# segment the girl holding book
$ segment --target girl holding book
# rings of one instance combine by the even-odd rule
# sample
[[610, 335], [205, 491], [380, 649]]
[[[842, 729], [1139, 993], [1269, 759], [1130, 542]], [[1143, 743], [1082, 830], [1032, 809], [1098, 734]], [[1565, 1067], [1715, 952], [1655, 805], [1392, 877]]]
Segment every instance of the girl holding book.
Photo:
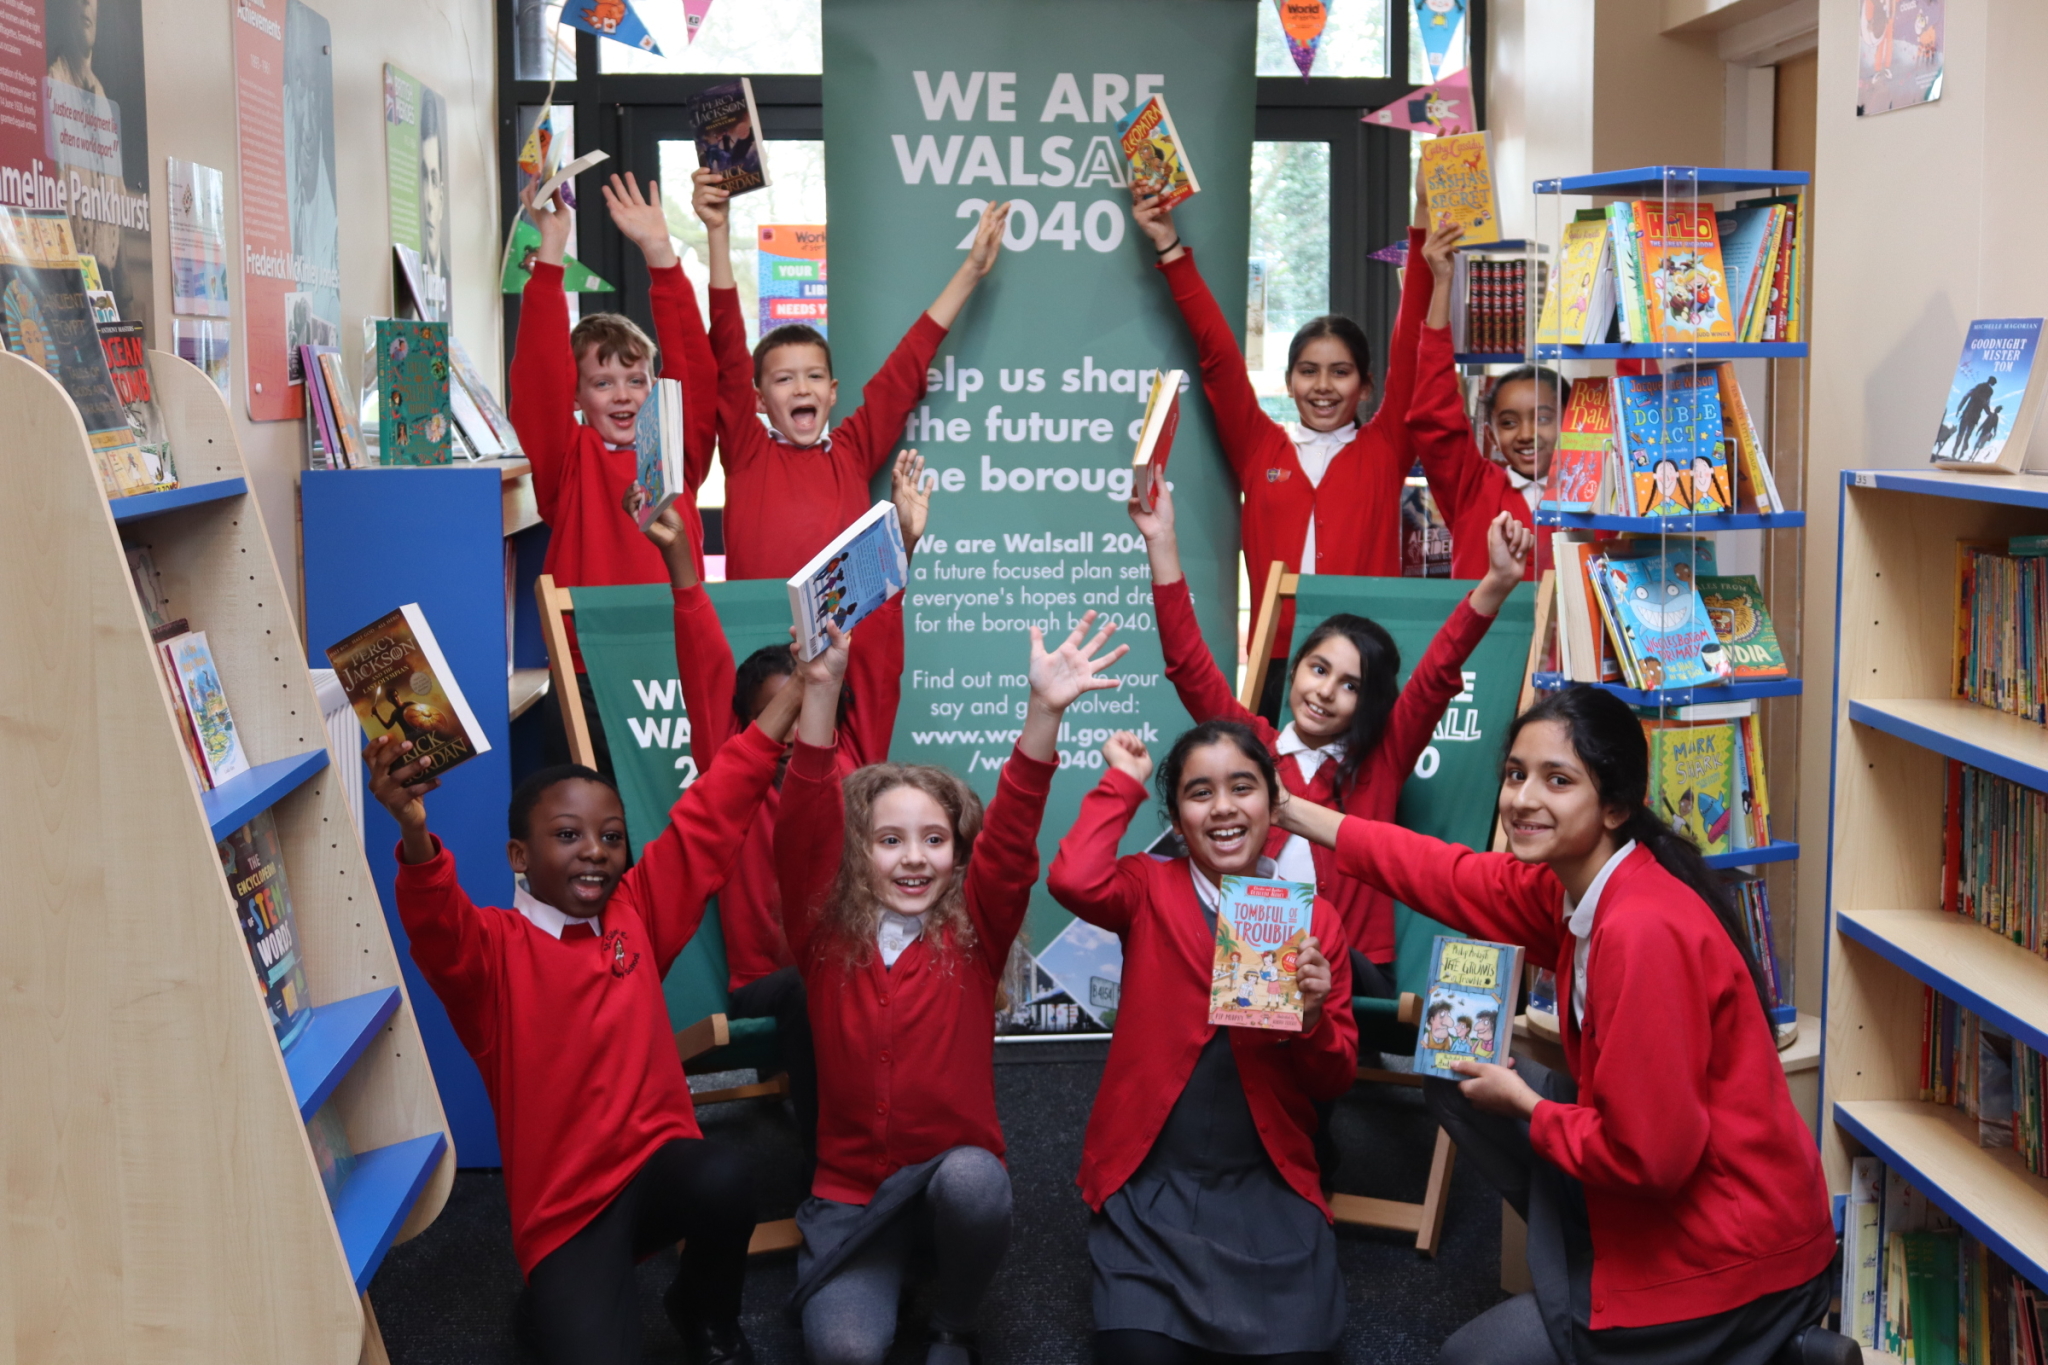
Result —
[[1337, 851], [1339, 869], [1468, 934], [1527, 946], [1531, 962], [1556, 966], [1567, 1076], [1530, 1064], [1454, 1063], [1466, 1081], [1427, 1081], [1428, 1102], [1457, 1144], [1528, 1221], [1533, 1290], [1486, 1311], [1447, 1340], [1440, 1358], [1451, 1365], [1572, 1361], [1736, 1365], [1835, 1362], [1847, 1341], [1815, 1326], [1829, 1307], [1835, 1238], [1817, 1150], [1789, 1095], [1766, 1011], [1764, 986], [1734, 908], [1693, 844], [1648, 809], [1648, 750], [1638, 718], [1611, 693], [1580, 685], [1548, 696], [1517, 718], [1508, 735], [1498, 807], [1510, 851], [1486, 854], [1293, 799], [1280, 808], [1282, 826]]
[[[1381, 625], [1348, 612], [1327, 618], [1307, 636], [1284, 673], [1290, 722], [1281, 730], [1239, 704], [1202, 637], [1180, 561], [1171, 491], [1162, 487], [1150, 512], [1134, 497], [1127, 508], [1145, 542], [1151, 567], [1155, 611], [1169, 678], [1194, 721], [1231, 720], [1255, 733], [1289, 793], [1373, 819], [1392, 819], [1404, 781], [1428, 744], [1447, 704], [1465, 688], [1462, 665], [1491, 625], [1502, 603], [1523, 577], [1534, 535], [1526, 526], [1502, 514], [1485, 530], [1488, 564], [1483, 579], [1440, 628], [1405, 687], [1398, 685], [1399, 649]], [[1314, 883], [1341, 915], [1350, 952], [1350, 970], [1361, 994], [1394, 997], [1395, 934], [1391, 899], [1370, 887], [1337, 876], [1334, 856], [1276, 828], [1262, 852], [1273, 859], [1285, 879]]]
[[1064, 713], [1081, 695], [1119, 685], [1102, 674], [1128, 651], [1121, 645], [1098, 657], [1114, 626], [1090, 636], [1092, 613], [1052, 653], [1033, 628], [1028, 713], [987, 810], [965, 781], [944, 768], [877, 763], [842, 776], [835, 725], [847, 657], [844, 635], [832, 627], [833, 647], [798, 669], [804, 689], [796, 744], [783, 785], [775, 846], [786, 934], [807, 990], [819, 1065], [820, 1105], [817, 1174], [797, 1220], [804, 1237], [794, 1298], [812, 1365], [878, 1365], [891, 1346], [904, 1276], [914, 1255], [931, 1252], [937, 1266], [928, 1365], [967, 1365], [978, 1360], [973, 1332], [979, 1305], [1008, 1246], [1011, 1198], [994, 1098], [992, 1025], [1000, 980], [1038, 877], [1037, 834], [1058, 758], [1055, 743]]
[[1295, 978], [1302, 1007], [1300, 1032], [1209, 1025], [1217, 913], [1223, 876], [1275, 876], [1264, 850], [1280, 783], [1264, 737], [1239, 720], [1214, 718], [1181, 735], [1160, 767], [1158, 790], [1167, 818], [1189, 851], [1182, 858], [1118, 857], [1119, 843], [1146, 796], [1153, 758], [1136, 736], [1121, 731], [1103, 745], [1109, 767], [1060, 847], [1047, 883], [1054, 898], [1080, 918], [1118, 934], [1123, 947], [1122, 996], [1108, 1062], [1086, 1132], [1079, 1185], [1090, 1209], [1096, 1365], [1212, 1365], [1220, 1359], [1299, 1365], [1330, 1361], [1344, 1326], [1344, 1289], [1314, 1148], [1317, 1102], [1331, 1100], [1352, 1085], [1358, 1049], [1342, 920], [1329, 901], [1316, 897]]

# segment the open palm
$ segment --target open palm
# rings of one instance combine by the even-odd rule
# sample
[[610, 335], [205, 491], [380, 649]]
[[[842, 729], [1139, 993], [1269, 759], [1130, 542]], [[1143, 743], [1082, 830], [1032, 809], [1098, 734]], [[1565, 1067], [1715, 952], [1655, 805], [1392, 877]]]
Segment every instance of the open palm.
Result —
[[1028, 675], [1032, 695], [1051, 708], [1062, 711], [1081, 696], [1092, 691], [1118, 687], [1121, 680], [1099, 676], [1128, 653], [1129, 645], [1120, 645], [1099, 659], [1093, 657], [1117, 629], [1115, 624], [1106, 625], [1091, 639], [1086, 637], [1098, 614], [1090, 610], [1056, 650], [1046, 651], [1041, 628], [1032, 627], [1032, 653]]

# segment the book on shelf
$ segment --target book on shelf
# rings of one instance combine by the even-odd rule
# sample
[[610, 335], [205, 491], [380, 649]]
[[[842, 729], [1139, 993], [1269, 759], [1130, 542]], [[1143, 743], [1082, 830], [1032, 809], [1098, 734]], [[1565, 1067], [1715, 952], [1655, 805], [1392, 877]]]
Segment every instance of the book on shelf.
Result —
[[1761, 342], [1772, 293], [1767, 284], [1773, 277], [1786, 207], [1778, 205], [1755, 204], [1723, 212], [1716, 216], [1730, 299], [1734, 311], [1736, 340], [1747, 342]]
[[1454, 1062], [1467, 1061], [1508, 1065], [1517, 992], [1522, 976], [1522, 947], [1446, 935], [1435, 936], [1426, 990], [1423, 996], [1423, 1026], [1418, 1034], [1414, 1060], [1415, 1073], [1426, 1077], [1453, 1078], [1460, 1075], [1451, 1068]]
[[99, 338], [117, 401], [121, 404], [146, 471], [158, 491], [177, 488], [179, 481], [167, 427], [155, 399], [144, 323], [115, 321], [97, 322]]
[[409, 602], [324, 650], [363, 727], [366, 743], [390, 734], [413, 744], [412, 751], [393, 760], [391, 770], [421, 759], [431, 760], [430, 776], [437, 777], [491, 748], [489, 739], [471, 708], [419, 604]]
[[1133, 192], [1139, 197], [1157, 196], [1161, 208], [1170, 209], [1199, 193], [1199, 184], [1183, 141], [1179, 138], [1163, 97], [1154, 93], [1122, 117], [1116, 125], [1121, 153], [1126, 163]]
[[1619, 682], [1623, 677], [1618, 660], [1611, 647], [1604, 596], [1598, 585], [1600, 550], [1594, 543], [1574, 540], [1564, 532], [1553, 532], [1553, 561], [1558, 572], [1556, 600], [1560, 646], [1560, 666], [1570, 680], [1589, 683]]
[[1634, 557], [1606, 556], [1598, 580], [1610, 630], [1630, 686], [1643, 690], [1724, 684], [1732, 672], [1694, 581], [1694, 562], [1689, 548], [1679, 547]]
[[239, 925], [262, 991], [265, 1007], [280, 1048], [289, 1048], [312, 1020], [310, 995], [296, 937], [296, 926], [281, 845], [271, 812], [266, 810], [219, 842], [217, 848]]
[[1651, 342], [1725, 343], [1737, 340], [1715, 213], [1711, 207], [1640, 199], [1631, 206], [1640, 229], [1641, 266]]
[[1955, 696], [2040, 724], [2048, 721], [2048, 559], [2033, 555], [2012, 556], [2002, 543], [1958, 542], [1956, 585], [1956, 626], [1953, 687]]
[[1881, 1220], [1884, 1176], [1880, 1159], [1866, 1156], [1852, 1159], [1849, 1188], [1843, 1214], [1839, 1331], [1873, 1352], [1878, 1346], [1878, 1299], [1882, 1254]]
[[699, 167], [720, 173], [719, 187], [734, 196], [767, 187], [773, 183], [765, 159], [759, 118], [750, 79], [744, 77], [709, 88], [690, 102]]
[[1639, 228], [1630, 204], [1624, 200], [1607, 205], [1604, 212], [1608, 228], [1616, 277], [1617, 319], [1621, 341], [1631, 343], [1645, 343], [1652, 338], [1647, 314]]
[[908, 565], [897, 510], [892, 502], [878, 501], [786, 582], [792, 617], [797, 630], [799, 658], [809, 661], [829, 647], [828, 621], [846, 631], [902, 591], [907, 583]]
[[1613, 380], [1618, 426], [1633, 489], [1633, 514], [1648, 516], [1726, 513], [1733, 505], [1717, 374], [1692, 371], [1672, 374], [1616, 376]]
[[378, 451], [377, 463], [382, 466], [427, 466], [449, 464], [451, 454], [452, 415], [449, 394], [448, 323], [383, 317], [364, 320], [367, 348], [366, 373], [375, 373], [375, 387], [366, 384], [363, 407], [374, 410]]
[[2028, 439], [2047, 386], [2030, 383], [2043, 323], [2041, 318], [1973, 319], [1942, 410], [1930, 459], [1939, 468], [2018, 474], [2025, 468]]
[[2048, 957], [2048, 917], [2043, 914], [2048, 902], [2048, 863], [2048, 796], [1979, 768], [1951, 760], [1948, 767], [1942, 874], [1942, 907], [2035, 954]]
[[1785, 509], [1766, 453], [1763, 448], [1731, 360], [1713, 364], [1723, 428], [1723, 446], [1736, 492], [1733, 510], [1754, 514], [1781, 514]]
[[152, 625], [150, 631], [152, 650], [165, 687], [180, 743], [180, 750], [196, 789], [211, 790], [213, 784], [207, 772], [184, 692], [167, 644], [189, 630], [189, 621], [183, 617]]
[[1481, 246], [1502, 240], [1498, 199], [1493, 173], [1493, 155], [1490, 134], [1485, 131], [1428, 138], [1419, 145], [1420, 168], [1432, 224], [1445, 214], [1465, 230], [1460, 245]]
[[1305, 1008], [1296, 982], [1299, 954], [1311, 931], [1315, 891], [1314, 884], [1274, 879], [1231, 875], [1221, 878], [1215, 924], [1208, 1024], [1300, 1032]]
[[1921, 1100], [1962, 1110], [1977, 1123], [1977, 1144], [1985, 1149], [2024, 1146], [2024, 1138], [2016, 1144], [2016, 1122], [2024, 1121], [2014, 1104], [2014, 1041], [2008, 1034], [1929, 986], [1923, 991]]
[[683, 421], [683, 392], [680, 383], [672, 378], [658, 379], [637, 413], [635, 433], [635, 480], [632, 491], [637, 500], [636, 522], [643, 531], [686, 491]]
[[320, 354], [335, 348], [302, 343], [298, 348], [306, 398], [306, 419], [312, 439], [313, 453], [319, 456], [319, 463], [313, 467], [336, 469], [346, 467], [329, 395], [319, 361]]
[[1187, 378], [1184, 370], [1174, 369], [1155, 374], [1132, 461], [1133, 487], [1144, 509], [1149, 512], [1153, 509], [1160, 489], [1165, 482], [1165, 472], [1180, 419], [1180, 391]]
[[505, 455], [515, 457], [523, 455], [518, 438], [507, 413], [490, 384], [461, 341], [451, 332], [448, 339], [448, 354], [453, 382], [460, 384]]
[[1603, 217], [1576, 219], [1563, 229], [1557, 288], [1545, 292], [1536, 336], [1540, 344], [1591, 345], [1605, 341], [1614, 316], [1615, 277], [1611, 239]]
[[[1773, 1024], [1796, 1023], [1796, 1009], [1789, 1007], [1793, 994], [1791, 981], [1784, 975], [1784, 957], [1778, 952], [1769, 901], [1767, 884], [1763, 878], [1755, 875], [1739, 875], [1727, 881], [1727, 891], [1736, 908], [1749, 952], [1763, 973], [1767, 990], [1773, 1009]], [[1784, 1049], [1796, 1035], [1796, 1028], [1791, 1039], [1780, 1038], [1779, 1047]]]
[[1791, 194], [1740, 201], [1734, 206], [1737, 211], [1760, 206], [1775, 206], [1784, 209], [1778, 248], [1771, 266], [1772, 273], [1768, 285], [1760, 284], [1759, 289], [1768, 289], [1762, 341], [1780, 343], [1796, 343], [1804, 340], [1803, 299], [1799, 288], [1804, 248], [1804, 229], [1800, 195]]
[[1649, 745], [1652, 807], [1663, 821], [1692, 840], [1704, 854], [1729, 853], [1737, 799], [1735, 722], [1684, 722], [1645, 720], [1643, 725]]
[[160, 647], [169, 666], [208, 788], [213, 788], [251, 769], [205, 631], [186, 631], [168, 639]]
[[358, 1161], [348, 1141], [344, 1125], [331, 1100], [319, 1108], [307, 1123], [308, 1138], [330, 1207], [334, 1204], [342, 1188], [354, 1173]]
[[1788, 678], [1789, 670], [1778, 643], [1759, 581], [1753, 575], [1701, 576], [1698, 585], [1716, 635], [1725, 648], [1735, 680]]
[[361, 402], [353, 387], [347, 383], [340, 354], [332, 348], [320, 348], [316, 355], [319, 377], [323, 381], [322, 395], [339, 440], [340, 462], [332, 467], [345, 468], [361, 467], [367, 460], [357, 414]]
[[1600, 378], [1573, 379], [1560, 420], [1557, 441], [1552, 457], [1551, 483], [1546, 503], [1558, 511], [1588, 513], [1596, 510], [1604, 471], [1617, 447], [1613, 388], [1608, 380]]

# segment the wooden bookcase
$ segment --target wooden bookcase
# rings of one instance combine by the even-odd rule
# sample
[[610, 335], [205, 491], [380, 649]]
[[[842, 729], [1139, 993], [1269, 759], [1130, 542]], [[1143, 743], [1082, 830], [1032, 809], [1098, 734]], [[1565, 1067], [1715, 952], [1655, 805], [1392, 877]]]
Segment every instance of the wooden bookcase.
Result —
[[1830, 1187], [1844, 1192], [1852, 1156], [1875, 1154], [2031, 1283], [2048, 1291], [2048, 1180], [2028, 1175], [2018, 1152], [1977, 1146], [1974, 1121], [1960, 1110], [1919, 1100], [1924, 992], [1930, 986], [2032, 1047], [2048, 1050], [2048, 961], [1941, 907], [1946, 761], [1957, 760], [2048, 792], [2048, 729], [1953, 696], [1957, 541], [2048, 532], [2048, 477], [1887, 470], [1845, 472], [1842, 486], [1824, 1020], [1822, 1148]]
[[[354, 1362], [383, 1356], [363, 1290], [392, 1242], [423, 1230], [446, 1202], [455, 1167], [442, 1107], [372, 880], [335, 775], [299, 633], [221, 394], [196, 367], [157, 351], [150, 365], [185, 487], [108, 503], [101, 490], [78, 411], [56, 383], [27, 360], [0, 352], [1, 463], [9, 495], [0, 505], [0, 716], [10, 755], [1, 822], [9, 885], [0, 910], [0, 1144], [11, 1211], [0, 1240], [0, 1357], [201, 1362]], [[278, 826], [316, 1018], [285, 1056], [276, 1044], [218, 858], [215, 841], [267, 808]], [[207, 793], [195, 787], [124, 557], [123, 544], [150, 544], [172, 612], [207, 632], [253, 771]], [[360, 1164], [329, 1207], [304, 1124], [323, 1101], [336, 1107]]]

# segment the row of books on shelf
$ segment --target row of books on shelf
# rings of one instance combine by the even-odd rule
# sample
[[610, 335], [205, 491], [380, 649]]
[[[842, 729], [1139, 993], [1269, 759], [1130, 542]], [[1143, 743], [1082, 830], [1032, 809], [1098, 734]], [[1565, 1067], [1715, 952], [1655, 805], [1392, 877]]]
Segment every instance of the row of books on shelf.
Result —
[[2044, 934], [2044, 907], [2048, 901], [2048, 795], [1978, 768], [1951, 760], [1948, 765], [1941, 903], [1946, 910], [1969, 918], [2034, 953], [2048, 957], [2048, 934]]
[[1852, 1162], [1850, 1185], [1843, 1211], [1840, 1303], [1842, 1332], [1867, 1349], [1884, 1351], [1915, 1365], [2048, 1365], [2048, 1296], [2020, 1276], [1876, 1157], [1858, 1157]]
[[1665, 536], [1651, 537], [1611, 536], [1583, 541], [1566, 532], [1553, 532], [1552, 546], [1557, 575], [1555, 664], [1568, 680], [1591, 683], [1620, 682], [1637, 689], [1692, 687], [1782, 678], [1789, 674], [1758, 580], [1752, 575], [1717, 575], [1714, 542], [1708, 537]]
[[[1455, 258], [1451, 282], [1452, 296], [1450, 312], [1454, 353], [1523, 353], [1526, 342], [1529, 261], [1523, 256], [1504, 257], [1463, 251]], [[1547, 262], [1535, 262], [1537, 296], [1541, 299], [1547, 277]]]
[[1560, 413], [1558, 437], [1544, 489], [1541, 507], [1550, 511], [1651, 516], [1722, 515], [1736, 512], [1774, 514], [1786, 510], [1731, 361], [1655, 374], [1584, 378], [1572, 381]]
[[1958, 544], [1956, 645], [1954, 683], [1956, 695], [1988, 707], [2038, 723], [2048, 724], [2048, 682], [2044, 682], [2044, 669], [2048, 669], [2048, 536], [2018, 536], [2002, 542], [1963, 541]]
[[1921, 1099], [1960, 1109], [1976, 1122], [1978, 1146], [1986, 1148], [2013, 1148], [2021, 1155], [2029, 1172], [2048, 1176], [2048, 1143], [2044, 1143], [2042, 1103], [2047, 1056], [1929, 987], [1926, 991], [1923, 1011]]
[[365, 318], [360, 389], [349, 382], [337, 347], [302, 344], [295, 354], [296, 373], [305, 383], [309, 465], [314, 468], [341, 469], [381, 466], [427, 466], [521, 455], [522, 451], [509, 417], [481, 372], [446, 322], [399, 318]]
[[1727, 718], [1680, 718], [1645, 716], [1642, 721], [1649, 750], [1652, 799], [1658, 814], [1708, 854], [1739, 852], [1766, 846], [1771, 842], [1768, 789], [1765, 781], [1760, 725], [1753, 702], [1741, 702], [1733, 707], [1747, 713]]

